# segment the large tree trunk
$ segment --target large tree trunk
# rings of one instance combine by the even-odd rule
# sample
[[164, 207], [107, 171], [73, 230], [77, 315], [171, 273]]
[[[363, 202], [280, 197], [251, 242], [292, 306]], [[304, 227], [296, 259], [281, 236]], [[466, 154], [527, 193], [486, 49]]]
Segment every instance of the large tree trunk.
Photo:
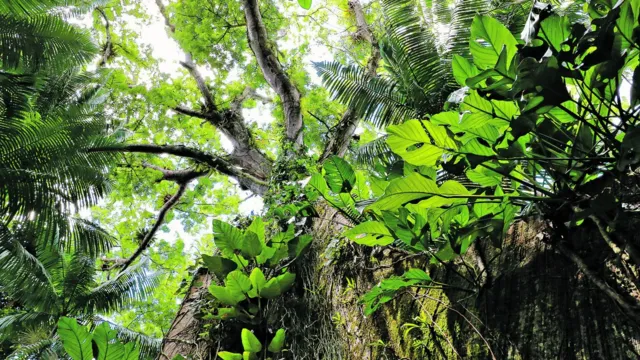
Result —
[[[449, 266], [428, 264], [427, 257], [411, 256], [394, 250], [373, 251], [346, 243], [339, 236], [348, 220], [329, 207], [319, 206], [319, 215], [310, 226], [316, 240], [305, 258], [292, 269], [302, 280], [294, 290], [271, 308], [272, 319], [288, 329], [288, 357], [294, 359], [521, 359], [637, 359], [640, 355], [640, 330], [614, 302], [588, 280], [579, 269], [553, 246], [542, 241], [544, 226], [538, 222], [521, 222], [514, 225], [499, 248], [481, 240], [461, 259]], [[405, 293], [387, 304], [372, 316], [364, 316], [359, 298], [382, 279], [395, 273], [400, 274], [409, 267], [429, 268], [435, 280], [450, 285], [445, 290], [431, 289]], [[585, 226], [573, 234], [571, 244], [592, 267], [595, 272], [605, 274], [604, 268], [610, 261], [609, 250], [592, 227]], [[186, 300], [179, 313], [198, 311]], [[204, 323], [193, 323], [198, 329], [183, 334], [199, 334]], [[208, 346], [208, 355], [215, 359], [216, 346]], [[184, 338], [182, 343], [195, 342], [193, 338]]]

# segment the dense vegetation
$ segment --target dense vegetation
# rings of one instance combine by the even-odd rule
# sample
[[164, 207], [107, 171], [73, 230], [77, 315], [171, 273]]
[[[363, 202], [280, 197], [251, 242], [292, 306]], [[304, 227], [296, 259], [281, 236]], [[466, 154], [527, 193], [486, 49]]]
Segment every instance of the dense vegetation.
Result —
[[0, 357], [11, 359], [450, 359], [632, 359], [640, 357], [640, 239], [637, 234], [640, 88], [640, 1], [507, 2], [486, 0], [266, 1], [0, 0]]

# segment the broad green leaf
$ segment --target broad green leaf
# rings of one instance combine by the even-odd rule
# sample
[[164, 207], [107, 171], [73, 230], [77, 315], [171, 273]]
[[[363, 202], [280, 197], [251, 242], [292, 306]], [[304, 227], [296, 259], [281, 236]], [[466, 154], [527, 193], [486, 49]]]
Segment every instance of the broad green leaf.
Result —
[[202, 255], [203, 262], [208, 269], [215, 274], [218, 279], [222, 280], [226, 278], [227, 274], [237, 269], [238, 265], [236, 262], [220, 256], [216, 256]]
[[242, 344], [245, 351], [256, 353], [260, 352], [262, 349], [262, 344], [254, 334], [249, 330], [245, 328], [241, 333]]
[[454, 77], [457, 83], [461, 86], [466, 86], [465, 83], [467, 79], [475, 76], [479, 74], [479, 70], [465, 58], [457, 54], [453, 56], [452, 63], [452, 68]]
[[258, 256], [256, 258], [256, 262], [260, 265], [264, 264], [265, 263], [271, 259], [275, 254], [276, 253], [276, 249], [272, 247], [266, 245], [263, 249], [262, 253]]
[[565, 17], [563, 17], [553, 14], [541, 22], [541, 26], [538, 35], [542, 38], [546, 40], [556, 53], [561, 51], [561, 45], [569, 36], [571, 32], [570, 29], [570, 21]]
[[467, 178], [473, 182], [478, 184], [483, 187], [490, 187], [500, 185], [502, 181], [502, 176], [496, 172], [488, 169], [482, 166], [477, 166], [476, 168], [471, 170], [467, 170], [466, 173]]
[[98, 353], [97, 360], [122, 360], [124, 356], [124, 347], [117, 339], [117, 331], [111, 329], [111, 328], [107, 322], [103, 322], [95, 328], [92, 338], [98, 349]]
[[229, 306], [234, 306], [245, 299], [244, 294], [237, 292], [232, 292], [225, 287], [216, 285], [211, 285], [209, 288], [210, 293], [217, 299], [222, 303]]
[[403, 275], [403, 277], [409, 280], [431, 281], [431, 279], [429, 275], [424, 271], [420, 269], [413, 268], [406, 271]]
[[260, 217], [255, 217], [251, 224], [248, 226], [246, 230], [254, 233], [258, 235], [258, 237], [262, 243], [265, 243], [265, 225], [262, 218]]
[[63, 343], [63, 346], [68, 355], [74, 360], [92, 360], [93, 356], [91, 336], [85, 327], [78, 324], [75, 318], [61, 317], [58, 322], [58, 334]]
[[280, 289], [280, 292], [283, 293], [290, 289], [295, 281], [296, 275], [292, 273], [288, 272], [285, 272], [285, 273], [278, 276], [277, 277]]
[[325, 176], [327, 184], [333, 193], [349, 192], [351, 191], [356, 181], [356, 176], [350, 164], [340, 157], [332, 156], [322, 165], [325, 171]]
[[368, 221], [357, 225], [353, 228], [345, 232], [344, 235], [351, 240], [358, 244], [369, 246], [383, 246], [391, 244], [394, 240], [391, 234], [387, 228], [383, 223], [376, 221]]
[[394, 210], [403, 205], [409, 202], [430, 197], [439, 194], [439, 189], [436, 182], [418, 174], [414, 173], [406, 177], [397, 179], [391, 182], [387, 188], [384, 195], [376, 202], [369, 207], [378, 210]]
[[248, 258], [253, 258], [261, 254], [263, 249], [263, 242], [260, 241], [259, 236], [255, 233], [250, 231], [246, 231], [243, 239], [241, 245], [241, 250], [242, 254]]
[[243, 360], [258, 360], [258, 358], [257, 354], [253, 352], [246, 351], [244, 352], [243, 353]]
[[304, 9], [308, 10], [310, 9], [312, 4], [312, 0], [298, 0], [299, 5]]
[[289, 245], [289, 257], [296, 257], [300, 256], [305, 249], [310, 245], [313, 240], [313, 235], [305, 234], [300, 236], [289, 242], [288, 247]]
[[456, 181], [452, 180], [448, 180], [441, 185], [438, 190], [438, 194], [420, 202], [419, 206], [426, 208], [440, 207], [457, 203], [465, 203], [468, 199], [460, 196], [470, 195], [470, 193], [463, 185]]
[[506, 62], [510, 64], [517, 51], [517, 41], [508, 29], [497, 20], [488, 16], [480, 15], [475, 17], [472, 23], [471, 28], [470, 50], [476, 64], [481, 70], [493, 68], [496, 63], [504, 46], [506, 50]]
[[124, 344], [124, 350], [122, 360], [139, 360], [140, 356], [140, 349], [135, 342], [131, 342]]
[[223, 360], [243, 360], [243, 355], [241, 354], [222, 351], [223, 352], [218, 352], [218, 356]]
[[256, 294], [260, 294], [267, 281], [263, 272], [259, 267], [255, 267], [252, 271], [250, 275], [250, 281], [252, 286], [252, 290], [256, 290]]
[[267, 282], [260, 292], [258, 296], [269, 299], [275, 298], [281, 295], [281, 290], [279, 282], [277, 278], [273, 278], [268, 281]]
[[234, 257], [234, 250], [241, 250], [241, 245], [244, 237], [243, 232], [228, 223], [215, 219], [213, 223], [214, 241], [217, 248], [219, 248], [224, 255], [229, 258]]
[[285, 338], [286, 332], [285, 330], [281, 328], [281, 329], [277, 330], [275, 335], [271, 341], [268, 347], [269, 351], [274, 353], [279, 352], [281, 351], [284, 345]]
[[409, 120], [402, 124], [389, 126], [387, 129], [389, 135], [386, 141], [392, 151], [400, 156], [407, 162], [413, 165], [426, 165], [431, 166], [435, 165], [437, 161], [441, 159], [444, 152], [444, 148], [431, 144], [431, 140], [424, 128], [421, 121], [415, 120]]
[[251, 282], [248, 276], [246, 275], [240, 270], [236, 270], [228, 274], [225, 283], [226, 287], [231, 293], [234, 296], [240, 297], [241, 296], [236, 294], [247, 294], [251, 288]]
[[[325, 180], [321, 173], [314, 173], [305, 188], [306, 192], [316, 193], [324, 197], [328, 192], [329, 189]], [[313, 201], [318, 196], [310, 196], [310, 200]]]

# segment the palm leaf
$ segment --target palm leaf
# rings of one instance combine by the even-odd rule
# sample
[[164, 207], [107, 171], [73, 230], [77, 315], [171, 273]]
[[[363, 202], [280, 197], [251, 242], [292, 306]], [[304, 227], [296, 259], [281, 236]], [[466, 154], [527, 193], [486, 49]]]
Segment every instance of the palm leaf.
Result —
[[131, 330], [121, 325], [109, 321], [96, 315], [93, 319], [93, 323], [98, 324], [106, 322], [112, 329], [117, 331], [118, 337], [122, 343], [135, 342], [140, 348], [141, 355], [145, 358], [155, 358], [159, 353], [161, 349], [162, 340]]
[[361, 146], [353, 152], [356, 163], [367, 166], [374, 164], [378, 161], [381, 161], [385, 164], [392, 164], [401, 159], [391, 150], [386, 142], [387, 136], [385, 135]]
[[0, 13], [0, 63], [3, 69], [24, 69], [28, 71], [37, 71], [45, 68], [50, 71], [63, 70], [75, 66], [84, 64], [95, 56], [98, 50], [87, 32], [79, 30], [58, 17], [47, 15], [40, 15], [28, 17], [18, 17]]
[[384, 127], [391, 124], [398, 123], [414, 115], [414, 110], [405, 104], [406, 99], [399, 90], [397, 84], [388, 78], [377, 76], [370, 76], [365, 69], [355, 66], [344, 66], [337, 62], [323, 62], [313, 64], [324, 84], [336, 99], [352, 107], [361, 117], [379, 127]]
[[142, 301], [152, 294], [158, 283], [158, 279], [157, 275], [153, 273], [149, 273], [145, 266], [145, 262], [141, 262], [133, 266], [120, 273], [112, 279], [104, 282], [84, 294], [73, 299], [76, 308], [83, 309], [85, 313], [94, 314], [107, 312], [122, 309], [124, 306], [129, 305], [136, 301]]

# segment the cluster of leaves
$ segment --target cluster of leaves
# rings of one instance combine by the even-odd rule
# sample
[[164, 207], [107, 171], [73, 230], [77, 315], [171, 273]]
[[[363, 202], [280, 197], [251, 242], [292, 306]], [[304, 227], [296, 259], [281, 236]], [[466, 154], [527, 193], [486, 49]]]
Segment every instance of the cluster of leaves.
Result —
[[[433, 263], [448, 261], [463, 254], [479, 238], [489, 239], [498, 247], [516, 217], [541, 216], [553, 222], [556, 230], [579, 225], [588, 217], [612, 226], [632, 215], [625, 208], [625, 192], [633, 192], [626, 180], [640, 161], [637, 139], [638, 97], [638, 66], [640, 1], [623, 1], [614, 5], [605, 1], [586, 4], [591, 24], [572, 23], [568, 17], [553, 15], [542, 21], [532, 40], [524, 44], [496, 19], [486, 16], [476, 16], [471, 26], [470, 51], [473, 62], [457, 54], [452, 61], [453, 76], [464, 92], [461, 102], [448, 105], [458, 109], [432, 115], [425, 120], [415, 119], [388, 127], [387, 145], [403, 162], [404, 176], [392, 180], [381, 197], [364, 209], [363, 216], [369, 218], [344, 234], [354, 242], [369, 246], [397, 245], [411, 251], [430, 253]], [[368, 314], [390, 299], [397, 290], [410, 286], [423, 285], [429, 282], [428, 276], [415, 276], [413, 269], [401, 277], [384, 281], [364, 297]], [[630, 99], [624, 99], [624, 83], [631, 88]], [[564, 241], [560, 235], [553, 241]]]
[[140, 352], [135, 343], [131, 342], [122, 344], [117, 337], [117, 331], [113, 330], [106, 321], [102, 323], [89, 332], [86, 327], [79, 324], [76, 319], [65, 317], [61, 317], [58, 322], [57, 332], [62, 342], [66, 352], [72, 360], [139, 360]]
[[[205, 318], [211, 320], [239, 322], [245, 327], [259, 329], [267, 320], [266, 307], [269, 301], [279, 297], [293, 287], [296, 275], [287, 270], [288, 265], [297, 259], [310, 244], [312, 239], [310, 235], [295, 234], [295, 226], [289, 225], [286, 231], [276, 233], [272, 236], [268, 236], [268, 229], [262, 218], [256, 217], [246, 229], [242, 230], [220, 220], [213, 220], [214, 242], [220, 254], [211, 256], [205, 254], [202, 259], [206, 267], [214, 274], [219, 283], [209, 286], [209, 291], [216, 301]], [[225, 360], [257, 358], [262, 350], [262, 344], [250, 329], [243, 328], [241, 335], [245, 354], [226, 352], [219, 353], [220, 357]], [[283, 350], [285, 329], [278, 329], [266, 349], [273, 354]], [[281, 265], [284, 260], [289, 260], [286, 264]]]

